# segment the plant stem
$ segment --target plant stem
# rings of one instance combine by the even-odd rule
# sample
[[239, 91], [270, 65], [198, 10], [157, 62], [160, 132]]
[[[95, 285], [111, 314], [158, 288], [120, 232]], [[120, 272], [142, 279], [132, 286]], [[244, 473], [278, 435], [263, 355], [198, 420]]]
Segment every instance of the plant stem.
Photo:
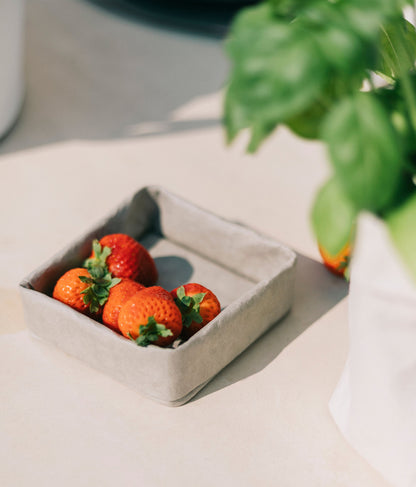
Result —
[[411, 81], [408, 71], [403, 71], [400, 76], [402, 82], [404, 93], [405, 98], [408, 105], [409, 114], [413, 130], [416, 132], [416, 97], [412, 87]]

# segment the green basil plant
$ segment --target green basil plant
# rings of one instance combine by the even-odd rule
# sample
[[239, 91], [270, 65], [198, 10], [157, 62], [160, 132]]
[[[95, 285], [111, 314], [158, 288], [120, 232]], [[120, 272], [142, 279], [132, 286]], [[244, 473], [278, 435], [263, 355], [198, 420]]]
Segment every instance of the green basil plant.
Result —
[[312, 226], [318, 240], [332, 255], [336, 255], [352, 238], [355, 221], [359, 212], [365, 210], [375, 214], [386, 222], [393, 240], [407, 267], [416, 279], [416, 30], [405, 18], [402, 10], [414, 4], [409, 0], [268, 0], [243, 10], [234, 19], [226, 41], [226, 50], [232, 64], [224, 101], [224, 123], [228, 141], [232, 141], [241, 130], [248, 129], [251, 137], [247, 151], [255, 152], [265, 139], [282, 123], [301, 137], [321, 140], [326, 146], [333, 171], [331, 177], [318, 192], [311, 212]]

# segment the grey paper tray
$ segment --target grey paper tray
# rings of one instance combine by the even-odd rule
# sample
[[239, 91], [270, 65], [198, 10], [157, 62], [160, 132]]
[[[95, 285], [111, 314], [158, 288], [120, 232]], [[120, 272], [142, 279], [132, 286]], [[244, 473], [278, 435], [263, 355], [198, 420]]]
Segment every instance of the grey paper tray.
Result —
[[[106, 220], [44, 264], [21, 282], [20, 287], [27, 324], [34, 334], [154, 400], [172, 406], [184, 404], [224, 367], [288, 312], [292, 301], [296, 255], [290, 249], [243, 226], [227, 221], [199, 208], [159, 187], [144, 187]], [[92, 239], [114, 232], [127, 233], [143, 243], [154, 257], [160, 276], [158, 284], [169, 290], [187, 282], [199, 282], [212, 290], [218, 296], [223, 310], [212, 322], [187, 341], [166, 350], [153, 345], [143, 348], [52, 298], [51, 293], [56, 280], [68, 269], [79, 266], [90, 253]]]

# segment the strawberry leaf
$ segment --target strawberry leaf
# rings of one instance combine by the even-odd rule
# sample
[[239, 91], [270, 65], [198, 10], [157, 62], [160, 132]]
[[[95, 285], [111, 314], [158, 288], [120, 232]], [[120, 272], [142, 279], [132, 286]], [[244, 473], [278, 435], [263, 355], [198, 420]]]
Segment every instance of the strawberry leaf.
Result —
[[91, 288], [98, 298], [106, 297], [108, 295], [108, 291], [107, 289], [96, 284], [93, 284], [93, 286]]
[[84, 283], [91, 285], [81, 293], [84, 294], [83, 300], [85, 304], [89, 305], [89, 308], [92, 313], [97, 313], [106, 302], [109, 296], [109, 290], [120, 282], [121, 279], [113, 277], [107, 266], [106, 261], [111, 252], [111, 247], [102, 247], [100, 243], [97, 239], [94, 239], [92, 245], [93, 257], [86, 259], [83, 264], [89, 272], [92, 277], [83, 276], [79, 276], [80, 280]]
[[111, 247], [102, 247], [98, 240], [95, 238], [92, 244], [93, 257], [86, 259], [83, 264], [88, 270], [92, 276], [94, 278], [98, 279], [105, 278], [109, 272], [107, 267], [106, 260], [111, 253]]
[[118, 284], [120, 281], [121, 283], [121, 278], [111, 278], [111, 281], [108, 287], [111, 288]]
[[81, 281], [81, 282], [91, 284], [95, 281], [90, 277], [84, 276], [78, 276]]
[[100, 309], [108, 300], [110, 288], [119, 283], [121, 279], [112, 277], [108, 271], [105, 277], [97, 279], [92, 277], [84, 276], [78, 276], [83, 283], [89, 284], [89, 286], [80, 293], [83, 294], [83, 302], [89, 306], [89, 311], [94, 314], [98, 313]]
[[200, 305], [205, 297], [206, 293], [199, 293], [192, 296], [185, 295], [184, 285], [177, 289], [177, 297], [175, 298], [175, 302], [181, 312], [182, 316], [182, 322], [183, 326], [187, 328], [194, 322], [199, 324], [204, 320], [200, 314]]
[[139, 335], [135, 340], [129, 332], [129, 338], [135, 342], [139, 346], [145, 347], [154, 342], [160, 337], [167, 337], [173, 335], [172, 331], [163, 324], [159, 324], [153, 316], [149, 316], [147, 325], [140, 325], [139, 330]]
[[180, 286], [177, 290], [177, 295], [178, 299], [182, 301], [186, 296], [184, 286]]

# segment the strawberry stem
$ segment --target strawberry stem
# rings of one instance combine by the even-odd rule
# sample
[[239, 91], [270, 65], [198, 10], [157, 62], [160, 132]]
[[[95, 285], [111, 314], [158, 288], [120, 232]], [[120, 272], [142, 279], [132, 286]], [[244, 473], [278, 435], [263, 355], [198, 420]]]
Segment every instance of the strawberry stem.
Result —
[[111, 254], [111, 248], [106, 246], [102, 247], [100, 243], [97, 239], [94, 239], [92, 244], [93, 256], [85, 260], [83, 266], [87, 268], [87, 269], [94, 278], [99, 279], [105, 278], [105, 277], [109, 272], [106, 262], [107, 257]]

